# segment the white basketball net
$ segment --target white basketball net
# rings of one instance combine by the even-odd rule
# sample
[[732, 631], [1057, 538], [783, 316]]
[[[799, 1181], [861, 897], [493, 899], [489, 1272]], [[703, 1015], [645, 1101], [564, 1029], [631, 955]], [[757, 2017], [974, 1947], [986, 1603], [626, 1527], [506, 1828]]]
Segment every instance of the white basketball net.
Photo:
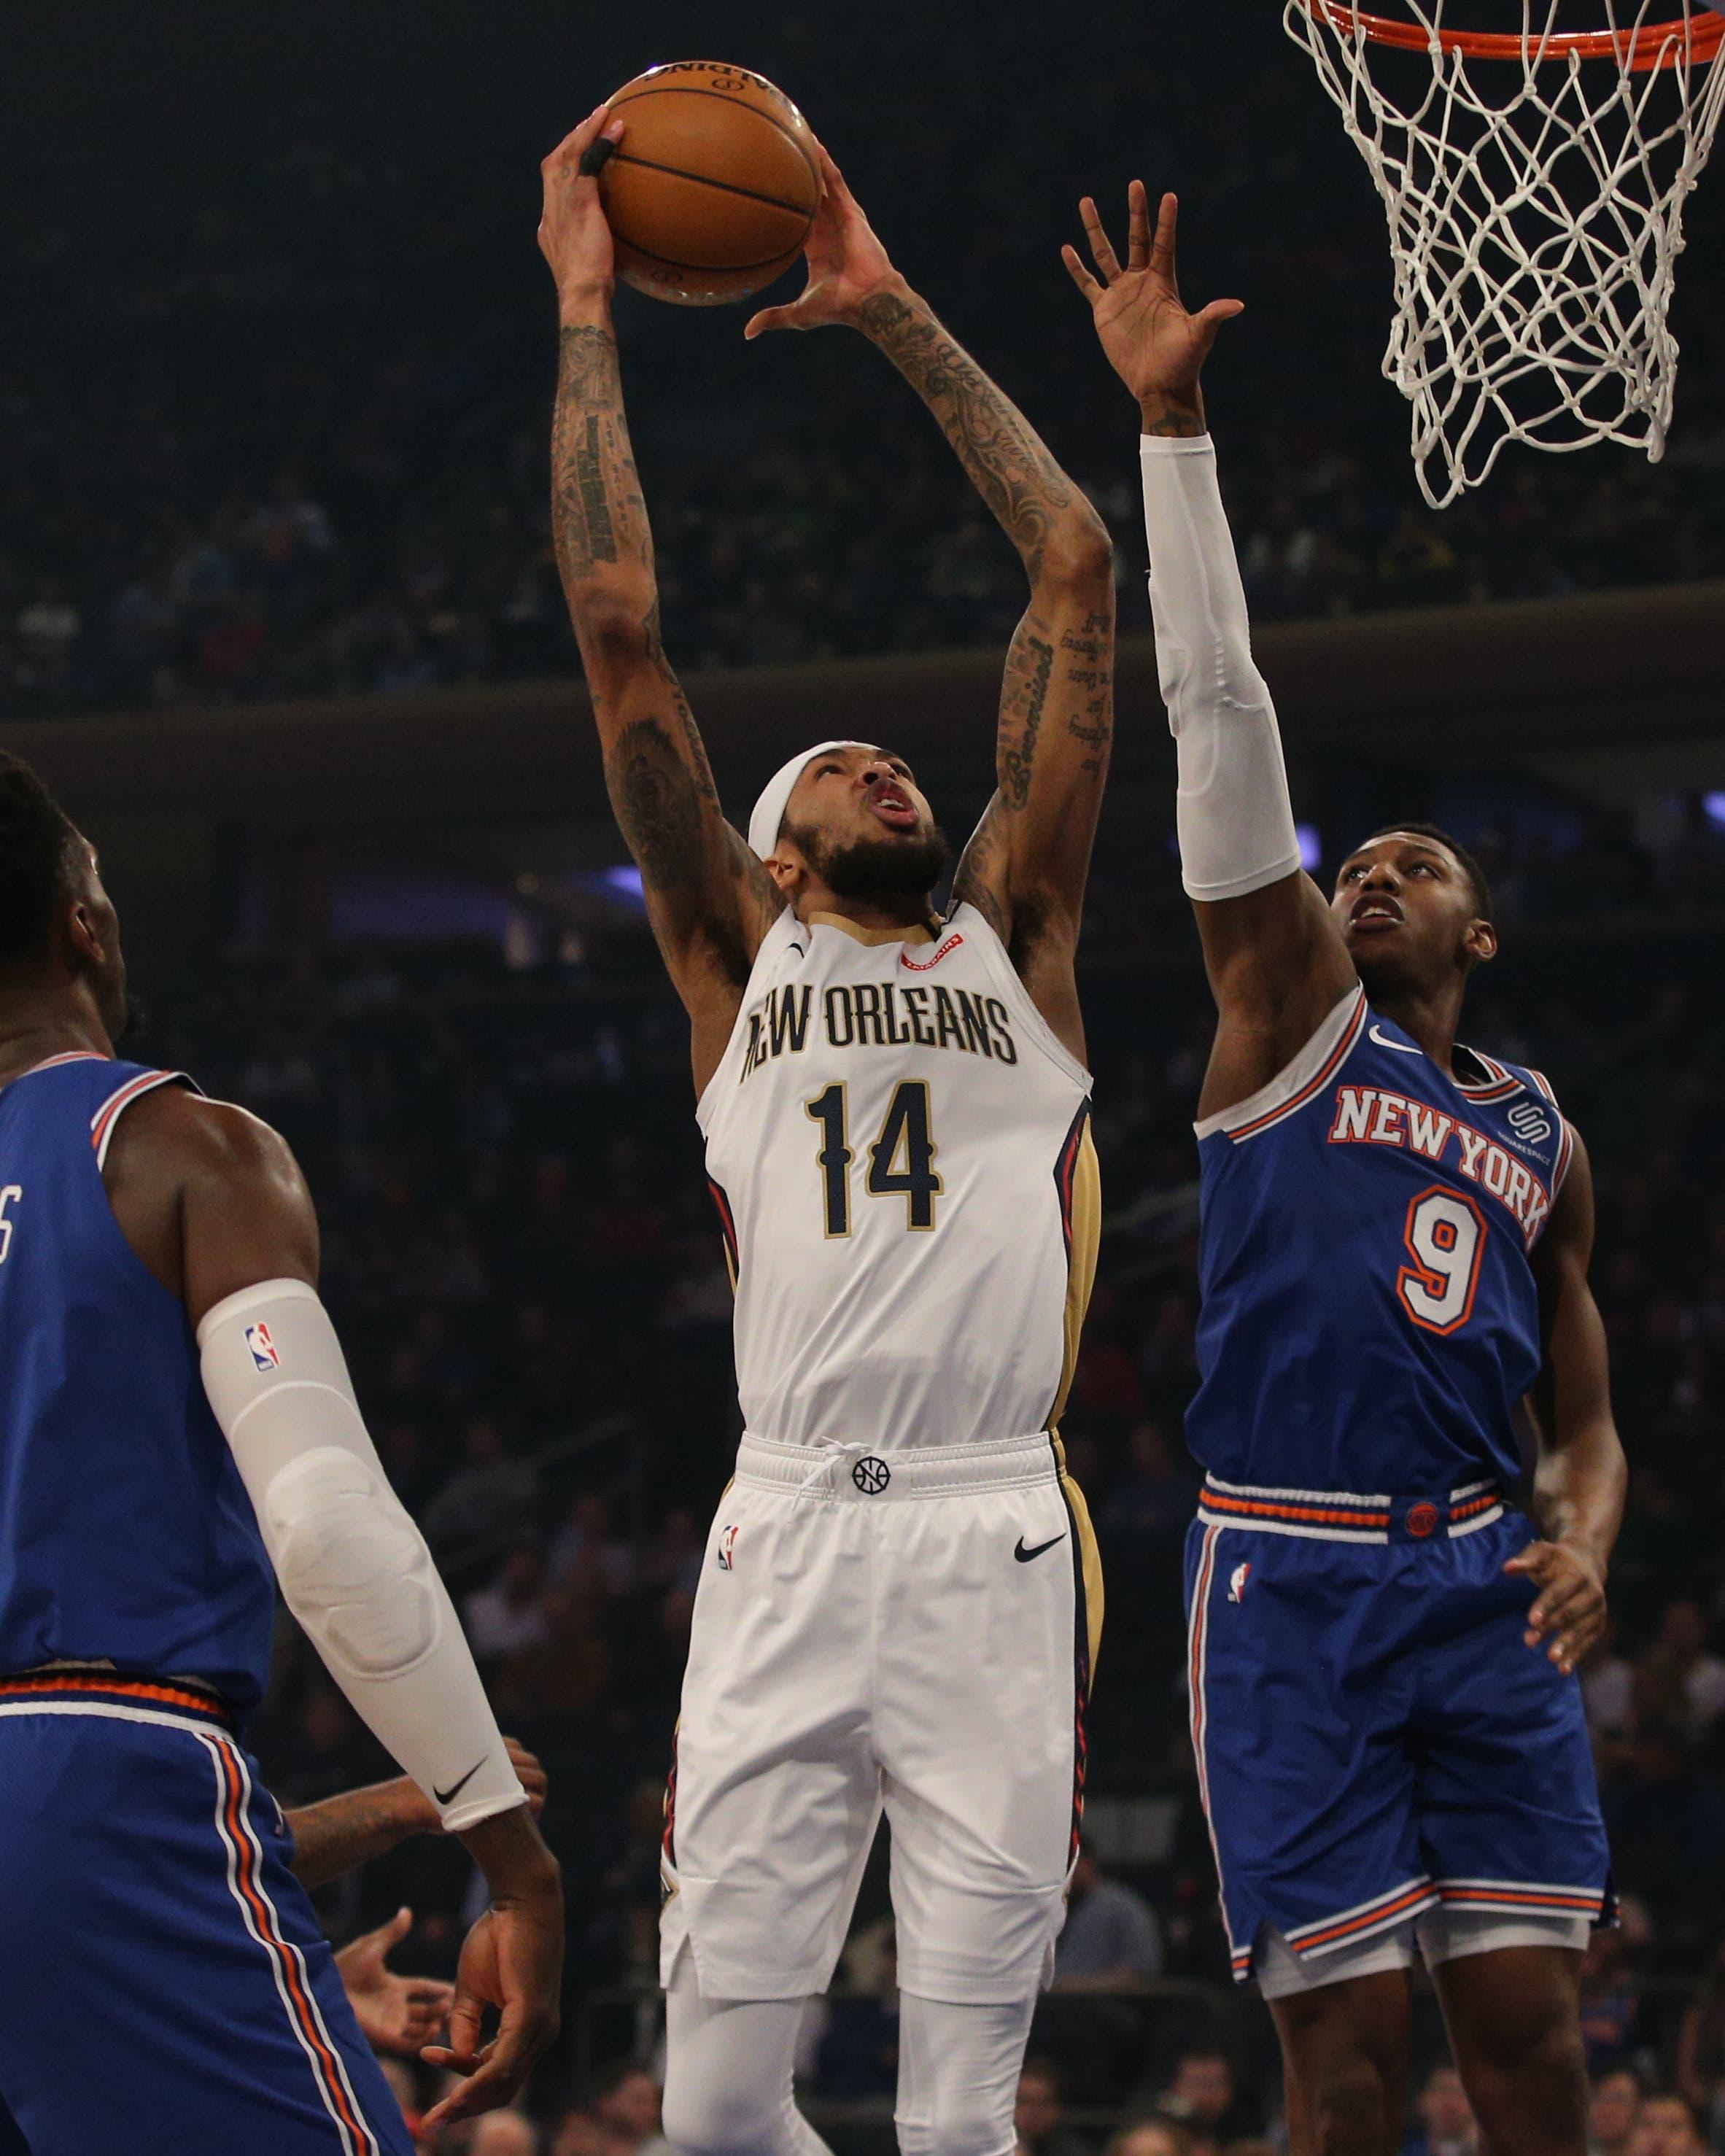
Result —
[[1613, 37], [1602, 58], [1575, 52], [1572, 0], [1521, 0], [1522, 37], [1498, 40], [1508, 56], [1467, 54], [1445, 37], [1479, 28], [1480, 0], [1371, 0], [1384, 13], [1371, 20], [1406, 38], [1409, 50], [1376, 43], [1358, 0], [1284, 0], [1287, 30], [1308, 52], [1370, 171], [1388, 214], [1394, 274], [1394, 319], [1383, 369], [1413, 405], [1412, 448], [1421, 490], [1435, 509], [1484, 480], [1511, 440], [1560, 453], [1613, 439], [1661, 458], [1672, 413], [1678, 347], [1667, 325], [1685, 201], [1705, 165], [1725, 102], [1725, 58], [1717, 58], [1720, 16], [1708, 0], [1606, 0]]

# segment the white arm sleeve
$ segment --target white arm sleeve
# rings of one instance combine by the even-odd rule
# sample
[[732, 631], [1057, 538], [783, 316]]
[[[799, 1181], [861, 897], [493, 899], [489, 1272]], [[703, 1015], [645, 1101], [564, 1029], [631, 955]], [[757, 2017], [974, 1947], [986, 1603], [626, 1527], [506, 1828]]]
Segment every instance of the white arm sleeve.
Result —
[[336, 1333], [314, 1289], [302, 1282], [281, 1278], [243, 1291], [213, 1306], [197, 1330], [205, 1390], [245, 1483], [285, 1599], [360, 1717], [436, 1806], [445, 1828], [455, 1832], [527, 1800], [510, 1760], [452, 1604], [420, 1532], [389, 1487], [361, 1415]]
[[1278, 729], [1270, 691], [1253, 660], [1245, 593], [1219, 491], [1213, 442], [1208, 435], [1194, 439], [1141, 438], [1141, 458], [1150, 564], [1150, 588], [1161, 687], [1178, 747], [1177, 824], [1185, 890], [1194, 901], [1212, 902], [1246, 895], [1291, 875], [1301, 865]]

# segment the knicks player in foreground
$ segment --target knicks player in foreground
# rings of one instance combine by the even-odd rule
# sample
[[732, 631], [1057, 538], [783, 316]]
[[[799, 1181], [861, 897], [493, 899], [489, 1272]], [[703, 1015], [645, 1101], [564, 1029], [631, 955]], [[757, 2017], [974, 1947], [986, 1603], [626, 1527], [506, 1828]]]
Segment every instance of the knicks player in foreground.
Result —
[[879, 346], [922, 397], [1027, 565], [1031, 598], [1007, 660], [994, 797], [958, 868], [951, 916], [932, 911], [946, 847], [906, 762], [870, 743], [830, 742], [793, 757], [762, 792], [744, 840], [724, 821], [700, 737], [659, 641], [652, 547], [625, 425], [611, 313], [612, 248], [594, 184], [578, 167], [603, 117], [595, 115], [547, 161], [542, 242], [558, 285], [562, 353], [553, 444], [556, 542], [620, 826], [641, 868], [651, 925], [691, 1019], [697, 1113], [736, 1279], [736, 1358], [747, 1433], [712, 1533], [695, 1613], [666, 1847], [662, 1973], [669, 1992], [665, 2132], [685, 2151], [818, 2148], [792, 2103], [792, 2064], [804, 2001], [829, 1985], [883, 1806], [890, 1822], [901, 2009], [898, 2130], [915, 2156], [1009, 2156], [1017, 2072], [1074, 1853], [1084, 1764], [1082, 1721], [1101, 1599], [1081, 1498], [1063, 1480], [1055, 1426], [1094, 1268], [1096, 1188], [1073, 956], [1110, 736], [1112, 583], [1105, 529], [1027, 424], [899, 277], [830, 162], [803, 298], [749, 327], [848, 323]]
[[[433, 2118], [458, 2118], [507, 2101], [555, 2030], [562, 1933], [561, 1884], [425, 1544], [385, 1483], [316, 1286], [318, 1230], [305, 1186], [283, 1141], [244, 1111], [203, 1099], [183, 1076], [116, 1060], [128, 1008], [116, 918], [90, 848], [26, 766], [0, 758], [0, 2156], [180, 2156], [192, 2148], [265, 2156], [412, 2156], [401, 2112], [363, 2042], [300, 1880], [291, 1836], [239, 1739], [267, 1680], [276, 1585], [357, 1712], [480, 1864], [495, 1898], [464, 1946], [449, 2046], [426, 2054], [469, 2076]], [[318, 1876], [398, 1836], [377, 1804], [349, 1799], [309, 1815], [308, 1876]], [[496, 2036], [480, 2041], [485, 2005], [502, 2009]]]
[[[1584, 2156], [1588, 2097], [1577, 1996], [1589, 1926], [1612, 1919], [1610, 1874], [1575, 1665], [1598, 1635], [1626, 1477], [1609, 1399], [1605, 1337], [1587, 1281], [1594, 1211], [1588, 1159], [1543, 1078], [1463, 1046], [1456, 1036], [1468, 978], [1497, 950], [1485, 879], [1466, 851], [1433, 827], [1409, 823], [1377, 831], [1346, 857], [1328, 901], [1302, 872], [1273, 706], [1256, 668], [1199, 381], [1228, 300], [1189, 316], [1175, 287], [1173, 198], [1153, 241], [1143, 187], [1133, 186], [1126, 268], [1085, 203], [1096, 275], [1065, 250], [1111, 362], [1137, 398], [1158, 665], [1178, 749], [1178, 843], [1219, 1017], [1197, 1124], [1203, 1179], [1201, 1385], [1188, 1416], [1191, 1446], [1208, 1471], [1189, 1558], [1193, 1733], [1237, 1976], [1257, 1975], [1281, 2035], [1295, 2156], [1388, 2156], [1401, 2144], [1413, 1957], [1430, 1965], [1487, 2156]], [[1524, 1403], [1538, 1438], [1531, 1520], [1511, 1504]]]

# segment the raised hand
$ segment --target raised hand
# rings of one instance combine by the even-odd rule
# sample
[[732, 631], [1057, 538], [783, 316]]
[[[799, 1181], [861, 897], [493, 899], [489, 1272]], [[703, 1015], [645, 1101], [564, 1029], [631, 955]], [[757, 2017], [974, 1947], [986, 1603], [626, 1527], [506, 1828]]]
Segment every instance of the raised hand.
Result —
[[748, 340], [774, 329], [801, 330], [848, 323], [870, 295], [899, 281], [887, 254], [830, 156], [817, 143], [823, 185], [823, 196], [804, 249], [809, 281], [796, 301], [757, 311], [744, 328]]
[[579, 306], [608, 300], [614, 286], [614, 253], [611, 234], [602, 208], [597, 174], [582, 170], [584, 155], [601, 136], [614, 145], [622, 138], [625, 123], [621, 117], [607, 119], [606, 107], [601, 105], [542, 162], [543, 204], [536, 239], [556, 280], [560, 302]]
[[1081, 214], [1097, 275], [1092, 275], [1072, 245], [1064, 246], [1061, 259], [1091, 309], [1096, 328], [1109, 362], [1142, 406], [1146, 431], [1179, 433], [1204, 431], [1200, 373], [1222, 323], [1244, 312], [1244, 302], [1230, 299], [1214, 300], [1194, 315], [1181, 301], [1176, 277], [1177, 197], [1163, 195], [1153, 240], [1146, 188], [1135, 179], [1128, 192], [1128, 258], [1122, 269], [1092, 198], [1081, 200]]

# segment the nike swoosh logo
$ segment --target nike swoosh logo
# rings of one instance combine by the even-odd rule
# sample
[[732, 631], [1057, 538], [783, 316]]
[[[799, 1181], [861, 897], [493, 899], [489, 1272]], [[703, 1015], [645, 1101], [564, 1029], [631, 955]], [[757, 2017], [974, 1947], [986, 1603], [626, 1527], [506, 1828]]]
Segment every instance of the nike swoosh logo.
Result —
[[1369, 1037], [1376, 1045], [1406, 1054], [1421, 1055], [1425, 1052], [1417, 1047], [1390, 1039], [1381, 1032], [1374, 1023], [1369, 1029]]
[[472, 1767], [454, 1784], [446, 1789], [434, 1787], [433, 1793], [435, 1800], [440, 1804], [446, 1804], [452, 1801], [454, 1798], [479, 1770], [484, 1763], [483, 1759]]
[[1032, 1548], [1027, 1548], [1021, 1536], [1018, 1541], [1014, 1551], [1015, 1559], [1021, 1563], [1029, 1562], [1065, 1538], [1063, 1533]]

